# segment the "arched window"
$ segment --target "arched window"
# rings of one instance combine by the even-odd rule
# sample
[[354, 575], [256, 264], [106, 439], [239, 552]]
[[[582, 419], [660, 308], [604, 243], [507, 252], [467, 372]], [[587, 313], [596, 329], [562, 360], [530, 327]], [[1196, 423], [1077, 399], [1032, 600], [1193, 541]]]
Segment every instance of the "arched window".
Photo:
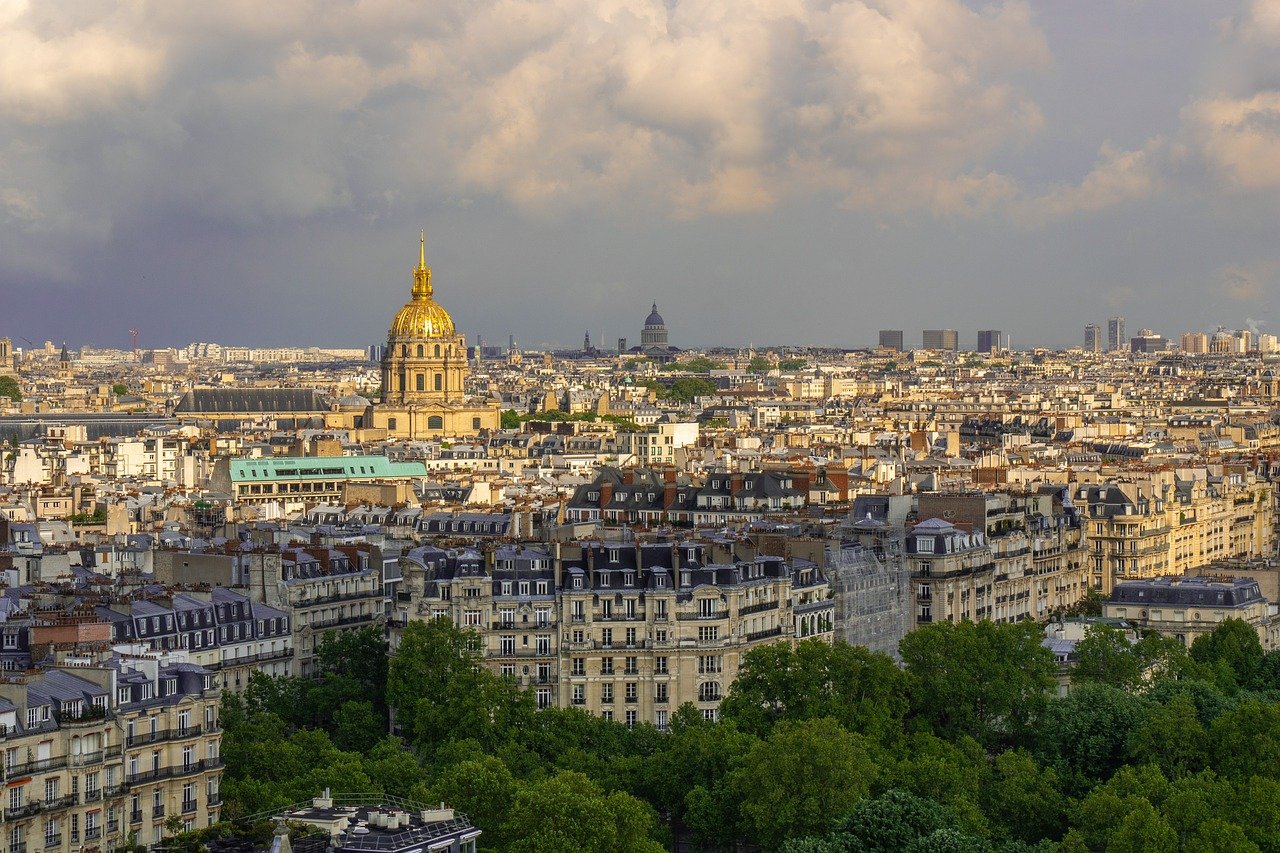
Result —
[[396, 430], [397, 426], [397, 422], [396, 418], [392, 417], [388, 419], [387, 425], [387, 429], [392, 431]]
[[429, 430], [439, 430], [443, 429], [443, 420], [441, 416], [429, 416], [427, 424]]
[[419, 373], [416, 376], [416, 390], [421, 391], [425, 391], [425, 374]]
[[720, 685], [716, 682], [705, 682], [699, 686], [699, 695], [700, 701], [716, 701], [720, 699]]
[[441, 353], [441, 348], [439, 344], [435, 344], [434, 353], [435, 357], [440, 357]]
[[409, 352], [407, 343], [406, 345], [402, 345], [402, 351], [401, 353], [402, 357], [408, 357], [408, 352]]
[[436, 391], [442, 390], [442, 384], [443, 380], [442, 375], [443, 374], [437, 373], [434, 376], [434, 387]]
[[424, 347], [420, 343], [417, 347], [417, 357], [420, 358], [424, 357]]

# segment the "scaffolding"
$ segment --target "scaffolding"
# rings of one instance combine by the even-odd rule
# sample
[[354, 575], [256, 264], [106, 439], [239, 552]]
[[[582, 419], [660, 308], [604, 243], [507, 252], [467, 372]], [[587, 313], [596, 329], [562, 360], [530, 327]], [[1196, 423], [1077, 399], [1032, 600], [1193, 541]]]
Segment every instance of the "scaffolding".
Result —
[[837, 611], [837, 634], [847, 642], [889, 655], [899, 661], [898, 644], [907, 631], [909, 623], [909, 577], [899, 549], [894, 543], [883, 548], [854, 545], [845, 543], [838, 548], [832, 547], [827, 551], [827, 575], [835, 596]]

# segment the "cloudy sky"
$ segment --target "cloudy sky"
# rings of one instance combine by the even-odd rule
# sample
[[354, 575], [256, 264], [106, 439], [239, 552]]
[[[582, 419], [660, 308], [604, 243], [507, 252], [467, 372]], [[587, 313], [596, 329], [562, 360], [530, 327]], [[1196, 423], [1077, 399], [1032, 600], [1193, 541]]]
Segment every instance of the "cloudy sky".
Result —
[[915, 344], [923, 327], [956, 327], [968, 347], [979, 327], [1011, 331], [1013, 347], [1079, 345], [1084, 325], [1115, 313], [1167, 335], [1222, 325], [1280, 330], [1272, 302], [1280, 287], [1280, 0], [1044, 0], [1004, 3], [951, 0], [289, 0], [0, 2], [0, 335], [125, 347], [135, 326], [145, 347], [209, 340], [228, 343], [364, 345], [385, 338], [389, 318], [408, 296], [419, 228], [425, 228], [438, 296], [468, 335], [535, 346], [637, 338], [650, 302], [656, 299], [677, 344], [872, 344], [877, 328], [903, 328]]

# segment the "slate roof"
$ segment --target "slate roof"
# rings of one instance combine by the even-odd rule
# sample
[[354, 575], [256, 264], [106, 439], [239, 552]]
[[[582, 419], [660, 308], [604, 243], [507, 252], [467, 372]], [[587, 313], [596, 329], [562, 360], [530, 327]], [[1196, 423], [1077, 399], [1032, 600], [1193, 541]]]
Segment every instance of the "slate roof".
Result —
[[186, 392], [175, 408], [175, 414], [288, 413], [316, 413], [329, 411], [328, 399], [320, 392], [312, 389], [290, 388], [217, 388], [213, 389], [194, 389]]

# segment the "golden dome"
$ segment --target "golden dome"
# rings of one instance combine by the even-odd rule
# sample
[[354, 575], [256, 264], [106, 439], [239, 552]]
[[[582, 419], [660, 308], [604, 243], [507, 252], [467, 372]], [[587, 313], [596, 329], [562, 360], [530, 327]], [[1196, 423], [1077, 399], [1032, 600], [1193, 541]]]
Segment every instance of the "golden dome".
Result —
[[390, 327], [389, 338], [432, 338], [451, 337], [455, 335], [454, 323], [448, 312], [434, 300], [430, 269], [425, 263], [425, 233], [422, 234], [420, 249], [420, 263], [414, 271], [414, 281], [411, 300], [395, 316]]

